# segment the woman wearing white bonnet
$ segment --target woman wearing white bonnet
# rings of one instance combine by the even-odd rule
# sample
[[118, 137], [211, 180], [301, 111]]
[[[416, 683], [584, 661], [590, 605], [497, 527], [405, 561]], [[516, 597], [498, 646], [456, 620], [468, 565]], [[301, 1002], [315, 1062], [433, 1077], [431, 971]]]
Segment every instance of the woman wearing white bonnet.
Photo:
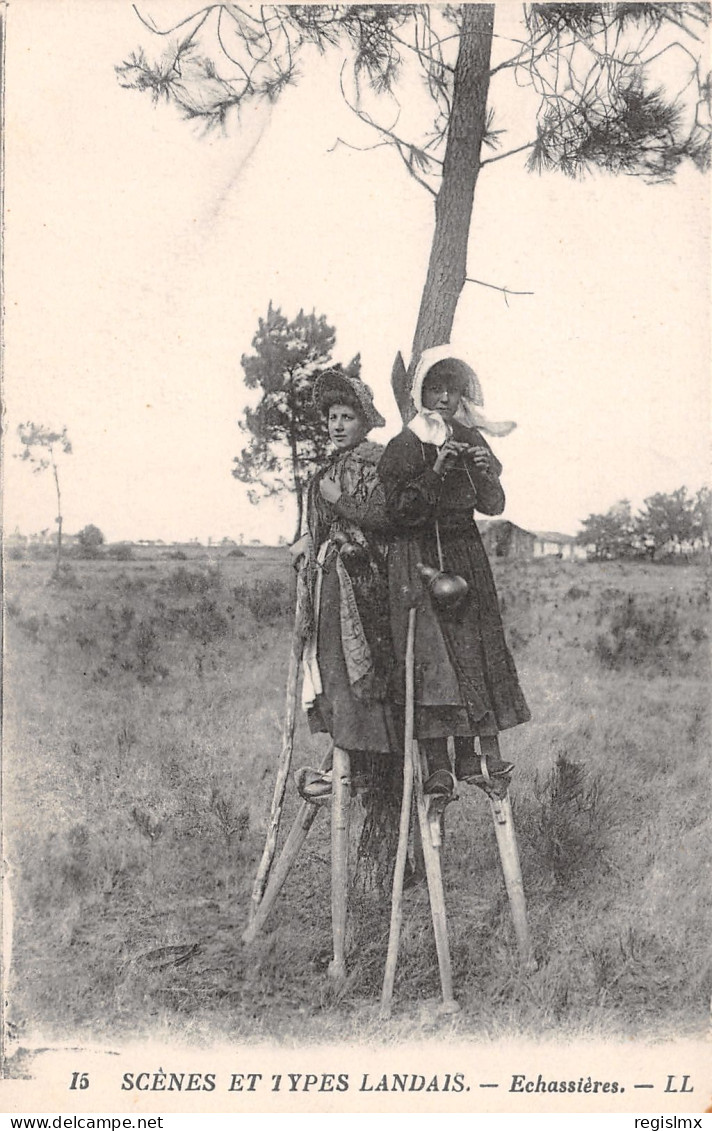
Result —
[[[474, 519], [474, 511], [493, 516], [503, 512], [505, 499], [500, 480], [502, 468], [482, 433], [503, 437], [515, 427], [513, 422], [491, 422], [481, 413], [482, 391], [475, 371], [447, 344], [424, 351], [415, 370], [412, 393], [416, 415], [388, 445], [379, 465], [392, 532], [388, 564], [391, 617], [397, 666], [393, 696], [403, 703], [405, 680], [404, 663], [409, 607], [415, 603], [418, 611], [415, 644], [415, 734], [428, 758], [428, 792], [452, 794], [454, 787], [447, 750], [447, 737], [455, 737], [455, 775], [459, 781], [482, 785], [481, 753], [486, 759], [488, 773], [501, 792], [506, 791], [512, 766], [500, 757], [497, 734], [531, 718], [506, 644], [492, 572]], [[439, 604], [432, 578], [443, 572], [464, 579], [467, 589], [455, 605]]]
[[424, 433], [420, 438], [440, 445], [447, 437], [448, 431], [440, 414], [426, 409], [422, 406], [422, 387], [426, 376], [433, 373], [435, 367], [450, 372], [462, 382], [462, 393], [454, 419], [468, 428], [474, 428], [491, 435], [501, 437], [510, 433], [516, 426], [514, 421], [490, 422], [480, 409], [484, 402], [481, 386], [476, 373], [468, 363], [453, 354], [452, 348], [448, 343], [428, 349], [422, 353], [414, 374], [412, 396], [418, 417], [409, 424], [416, 435]]

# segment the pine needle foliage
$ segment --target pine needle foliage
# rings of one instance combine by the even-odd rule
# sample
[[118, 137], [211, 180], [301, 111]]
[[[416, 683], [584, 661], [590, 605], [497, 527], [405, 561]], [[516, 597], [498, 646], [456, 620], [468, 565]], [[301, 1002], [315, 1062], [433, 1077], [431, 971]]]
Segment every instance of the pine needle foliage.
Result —
[[62, 568], [62, 507], [58, 463], [58, 458], [61, 454], [68, 455], [72, 454], [72, 445], [69, 439], [66, 426], [60, 431], [29, 421], [19, 425], [17, 429], [21, 450], [15, 457], [30, 464], [34, 474], [39, 474], [51, 468], [55, 489], [57, 512], [55, 522], [57, 526], [55, 580], [59, 580]]
[[359, 376], [361, 360], [356, 355], [346, 367], [331, 361], [336, 338], [334, 328], [327, 323], [325, 316], [301, 311], [291, 321], [270, 303], [266, 318], [260, 320], [252, 344], [254, 352], [241, 358], [247, 389], [261, 389], [261, 397], [255, 406], [247, 408], [240, 428], [250, 441], [235, 459], [232, 474], [239, 480], [250, 485], [249, 498], [255, 505], [263, 498], [293, 491], [297, 504], [297, 537], [300, 531], [306, 486], [311, 475], [326, 458], [330, 445], [326, 421], [313, 399], [314, 380], [326, 369], [344, 372], [351, 376]]
[[[152, 62], [141, 47], [115, 69], [121, 85], [173, 103], [186, 118], [202, 122], [207, 129], [226, 126], [229, 112], [259, 101], [273, 102], [327, 51], [341, 58], [339, 92], [355, 119], [357, 139], [337, 138], [335, 144], [362, 151], [390, 147], [414, 181], [430, 194], [436, 207], [429, 261], [405, 379], [398, 377], [393, 389], [404, 420], [411, 418], [410, 389], [416, 360], [424, 348], [450, 340], [459, 299], [466, 282], [494, 288], [507, 297], [513, 291], [472, 277], [466, 267], [476, 182], [484, 166], [517, 157], [532, 172], [557, 171], [576, 179], [596, 171], [640, 177], [651, 183], [669, 183], [685, 163], [707, 171], [710, 161], [710, 78], [704, 67], [709, 7], [703, 3], [576, 3], [523, 5], [520, 26], [513, 35], [498, 32], [494, 4], [268, 5], [210, 4], [173, 26], [160, 28], [142, 15], [144, 25], [168, 43], [164, 53]], [[505, 131], [492, 125], [503, 82], [531, 91], [531, 114], [518, 115], [505, 146]], [[493, 62], [494, 43], [511, 45], [510, 57]]]
[[[168, 42], [163, 54], [151, 61], [142, 46], [115, 69], [122, 85], [174, 103], [186, 118], [202, 121], [207, 128], [224, 125], [228, 109], [263, 99], [274, 102], [288, 85], [298, 82], [310, 48], [341, 51], [357, 93], [351, 107], [361, 120], [379, 132], [382, 144], [394, 146], [416, 180], [424, 172], [430, 189], [438, 187], [453, 102], [458, 41], [462, 33], [461, 5], [262, 5], [259, 9], [230, 4], [211, 4], [170, 28], [160, 28], [142, 16], [143, 23]], [[574, 178], [598, 168], [613, 174], [639, 175], [651, 181], [668, 182], [683, 162], [690, 161], [700, 169], [709, 168], [709, 79], [702, 69], [701, 43], [711, 14], [707, 3], [576, 3], [524, 5], [524, 33], [516, 53], [494, 69], [511, 71], [519, 86], [529, 86], [541, 97], [530, 143], [521, 148], [532, 150], [527, 164], [531, 171], [557, 170]], [[388, 94], [389, 113], [403, 78], [417, 68], [432, 99], [432, 116], [419, 138], [401, 138], [364, 111], [359, 93], [363, 84], [377, 94]], [[654, 81], [655, 62], [671, 51], [687, 58], [689, 77], [682, 90], [669, 90]], [[483, 144], [492, 144], [491, 116]]]

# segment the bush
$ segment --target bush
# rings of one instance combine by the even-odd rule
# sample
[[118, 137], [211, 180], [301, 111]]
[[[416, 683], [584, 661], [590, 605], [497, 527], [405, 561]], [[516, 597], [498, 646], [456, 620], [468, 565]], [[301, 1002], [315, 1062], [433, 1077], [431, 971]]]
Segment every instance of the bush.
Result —
[[667, 598], [660, 604], [647, 607], [643, 606], [631, 595], [611, 608], [607, 633], [598, 635], [595, 646], [595, 654], [602, 666], [611, 670], [620, 670], [627, 667], [645, 666], [665, 672], [670, 671], [672, 659], [677, 656], [675, 646], [680, 635], [680, 619], [678, 611]]
[[147, 587], [147, 581], [145, 577], [139, 574], [138, 576], [131, 576], [122, 570], [115, 578], [115, 584], [118, 591], [123, 594], [133, 594], [137, 592], [145, 591]]
[[215, 569], [201, 570], [191, 570], [184, 567], [178, 567], [170, 576], [162, 582], [160, 588], [164, 593], [177, 597], [187, 597], [214, 592], [220, 588], [221, 582], [219, 571]]
[[56, 556], [56, 548], [49, 543], [35, 542], [28, 545], [28, 556], [35, 560], [43, 561], [51, 559]]
[[133, 646], [136, 658], [137, 665], [130, 661], [124, 665], [128, 669], [136, 670], [138, 682], [145, 684], [151, 683], [158, 677], [165, 678], [168, 674], [168, 669], [159, 663], [160, 650], [159, 637], [155, 620], [147, 618], [139, 621], [133, 633]]
[[187, 624], [189, 634], [193, 639], [206, 646], [220, 639], [226, 635], [228, 630], [228, 622], [225, 616], [218, 609], [215, 600], [203, 595], [194, 609], [190, 611]]
[[132, 544], [127, 542], [121, 542], [109, 548], [108, 553], [110, 557], [118, 561], [129, 561], [134, 560], [135, 556]]
[[101, 547], [105, 541], [104, 536], [100, 529], [96, 526], [92, 524], [88, 524], [78, 533], [78, 544], [77, 549], [80, 557], [88, 559], [93, 559], [101, 556]]
[[25, 552], [23, 547], [18, 545], [14, 546], [11, 546], [8, 552], [8, 559], [15, 561], [23, 560], [25, 556]]
[[81, 589], [82, 587], [75, 570], [71, 565], [63, 564], [58, 571], [54, 571], [49, 579], [48, 583], [56, 586], [61, 589]]
[[244, 558], [245, 556], [244, 551], [237, 547], [233, 547], [226, 556], [229, 558]]
[[276, 578], [254, 580], [252, 584], [242, 582], [235, 586], [232, 591], [236, 602], [249, 610], [259, 623], [274, 623], [286, 617], [291, 613], [293, 606], [293, 597], [289, 587]]
[[550, 869], [557, 886], [569, 886], [591, 869], [591, 862], [600, 854], [605, 824], [598, 783], [591, 779], [584, 764], [570, 761], [565, 754], [560, 754], [551, 772], [543, 783], [535, 782], [534, 790], [540, 809], [538, 822], [540, 838], [540, 862]]

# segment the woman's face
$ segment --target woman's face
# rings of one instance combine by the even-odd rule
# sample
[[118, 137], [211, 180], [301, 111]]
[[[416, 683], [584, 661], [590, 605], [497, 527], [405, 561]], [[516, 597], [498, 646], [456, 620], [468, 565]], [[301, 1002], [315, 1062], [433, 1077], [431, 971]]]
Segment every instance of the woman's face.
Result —
[[459, 382], [456, 378], [445, 373], [441, 375], [427, 375], [424, 381], [422, 391], [422, 402], [425, 409], [439, 412], [443, 419], [448, 421], [453, 418], [459, 406], [462, 394]]
[[330, 407], [328, 414], [328, 429], [330, 438], [336, 449], [342, 451], [348, 450], [358, 445], [366, 434], [366, 426], [360, 415], [350, 406], [337, 404]]

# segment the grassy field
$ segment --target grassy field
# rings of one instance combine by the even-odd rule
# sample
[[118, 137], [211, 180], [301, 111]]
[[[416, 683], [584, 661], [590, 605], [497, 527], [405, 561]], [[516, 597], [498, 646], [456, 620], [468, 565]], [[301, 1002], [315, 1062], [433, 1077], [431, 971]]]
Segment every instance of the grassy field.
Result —
[[[379, 1023], [377, 1010], [388, 932], [388, 900], [355, 887], [350, 922], [351, 977], [337, 994], [324, 975], [330, 947], [328, 814], [321, 813], [263, 935], [252, 947], [241, 942], [256, 865], [262, 850], [279, 746], [291, 621], [291, 574], [284, 551], [249, 550], [244, 558], [72, 562], [61, 584], [50, 582], [51, 562], [9, 561], [6, 569], [5, 850], [14, 902], [14, 932], [8, 1018], [19, 1038], [116, 1040], [149, 1036], [173, 1041], [398, 1041], [431, 1035], [437, 1023], [439, 1038], [512, 1035], [663, 1036], [700, 1033], [707, 1022], [711, 989], [709, 899], [709, 596], [701, 568], [637, 564], [497, 563], [496, 576], [508, 633], [534, 720], [503, 737], [503, 752], [518, 765], [512, 790], [538, 971], [520, 975], [488, 806], [481, 794], [467, 788], [448, 812], [445, 875], [459, 1016], [435, 1022], [430, 1007], [439, 990], [426, 893], [417, 887], [408, 898], [392, 1023]], [[324, 746], [299, 721], [294, 764], [314, 763]], [[290, 785], [286, 821], [297, 806]]]

